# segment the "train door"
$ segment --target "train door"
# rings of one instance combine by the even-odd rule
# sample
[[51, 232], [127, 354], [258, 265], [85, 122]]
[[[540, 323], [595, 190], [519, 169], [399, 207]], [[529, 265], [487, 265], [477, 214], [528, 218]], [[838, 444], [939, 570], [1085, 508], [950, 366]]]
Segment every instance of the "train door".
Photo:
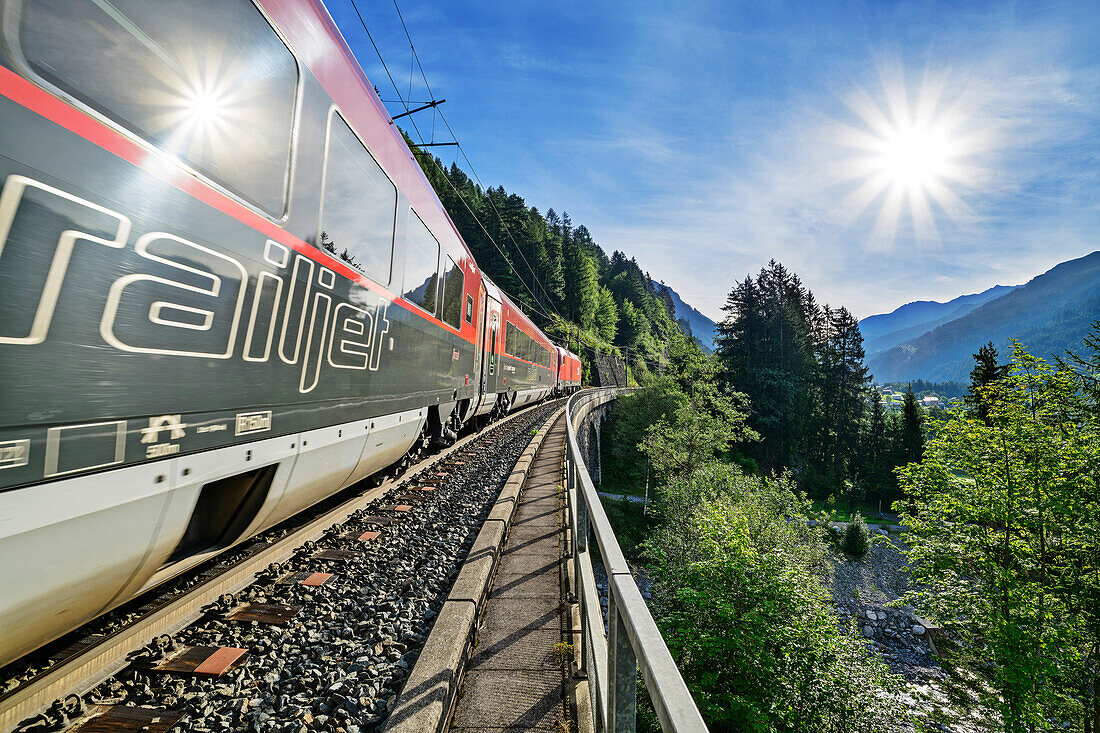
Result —
[[488, 300], [487, 317], [489, 322], [488, 331], [488, 340], [483, 351], [485, 362], [486, 381], [495, 393], [500, 380], [496, 374], [498, 366], [498, 342], [500, 326], [501, 303], [490, 298]]
[[484, 342], [486, 329], [486, 292], [483, 284], [479, 289], [477, 320], [476, 349], [474, 382], [478, 387], [478, 396], [483, 395], [485, 391], [485, 385], [484, 358], [485, 346]]

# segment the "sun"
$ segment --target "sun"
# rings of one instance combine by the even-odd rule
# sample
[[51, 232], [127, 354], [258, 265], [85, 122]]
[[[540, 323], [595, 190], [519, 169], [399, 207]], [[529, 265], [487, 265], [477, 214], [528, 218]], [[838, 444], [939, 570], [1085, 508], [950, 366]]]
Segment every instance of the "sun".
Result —
[[857, 88], [844, 102], [857, 121], [835, 123], [829, 138], [842, 152], [838, 168], [841, 181], [854, 186], [842, 205], [843, 216], [851, 225], [878, 206], [868, 243], [869, 248], [890, 249], [902, 231], [916, 241], [940, 241], [938, 219], [961, 223], [971, 212], [963, 198], [979, 179], [981, 171], [974, 163], [976, 155], [987, 147], [988, 141], [976, 125], [977, 117], [963, 89], [949, 97], [947, 80], [926, 75], [915, 94], [910, 91], [901, 74], [883, 75], [882, 89], [877, 95]]
[[952, 155], [950, 139], [940, 131], [930, 127], [915, 127], [910, 125], [889, 132], [882, 140], [880, 155], [880, 163], [883, 173], [896, 183], [908, 187], [925, 187], [943, 179], [949, 174]]

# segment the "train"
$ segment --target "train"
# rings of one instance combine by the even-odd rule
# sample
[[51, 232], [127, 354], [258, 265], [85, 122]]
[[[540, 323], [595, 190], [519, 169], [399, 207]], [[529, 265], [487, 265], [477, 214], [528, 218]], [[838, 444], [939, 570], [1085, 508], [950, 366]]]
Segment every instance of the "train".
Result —
[[0, 665], [6, 664], [352, 484], [402, 470], [432, 446], [453, 442], [461, 428], [581, 387], [581, 365], [577, 355], [555, 344], [481, 270], [324, 5], [317, 0], [3, 0], [0, 13], [0, 366]]

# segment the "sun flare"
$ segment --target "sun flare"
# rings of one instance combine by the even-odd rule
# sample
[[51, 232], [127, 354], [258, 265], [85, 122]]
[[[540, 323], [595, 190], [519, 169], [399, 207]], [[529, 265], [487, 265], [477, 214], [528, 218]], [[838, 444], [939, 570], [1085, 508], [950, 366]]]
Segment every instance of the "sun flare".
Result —
[[936, 130], [928, 127], [918, 128], [912, 126], [896, 130], [883, 140], [880, 156], [880, 161], [883, 172], [895, 182], [908, 186], [923, 186], [939, 180], [949, 172], [948, 164], [951, 156], [950, 141], [942, 134]]
[[840, 178], [855, 186], [842, 205], [845, 217], [851, 224], [879, 205], [869, 240], [870, 248], [891, 249], [903, 222], [909, 222], [915, 242], [940, 240], [938, 219], [945, 217], [958, 225], [971, 211], [961, 196], [981, 178], [973, 157], [988, 145], [988, 137], [976, 129], [974, 112], [961, 92], [945, 102], [945, 81], [926, 78], [911, 103], [907, 86], [898, 74], [892, 80], [883, 82], [881, 95], [875, 96], [861, 89], [845, 101], [858, 122], [838, 124], [831, 139], [846, 151], [840, 166]]

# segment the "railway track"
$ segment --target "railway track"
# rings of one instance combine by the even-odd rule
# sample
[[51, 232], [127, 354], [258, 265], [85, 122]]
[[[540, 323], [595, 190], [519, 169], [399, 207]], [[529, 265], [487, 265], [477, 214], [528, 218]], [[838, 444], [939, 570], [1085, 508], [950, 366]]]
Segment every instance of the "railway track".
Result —
[[250, 546], [234, 563], [177, 583], [178, 590], [159, 603], [146, 604], [147, 612], [104, 635], [85, 636], [76, 653], [31, 677], [0, 697], [0, 731], [97, 730], [256, 730], [273, 731], [342, 730], [346, 733], [373, 730], [384, 721], [484, 516], [532, 435], [559, 406], [556, 402], [523, 410], [423, 461], [407, 474], [338, 503], [291, 530], [281, 529]]

